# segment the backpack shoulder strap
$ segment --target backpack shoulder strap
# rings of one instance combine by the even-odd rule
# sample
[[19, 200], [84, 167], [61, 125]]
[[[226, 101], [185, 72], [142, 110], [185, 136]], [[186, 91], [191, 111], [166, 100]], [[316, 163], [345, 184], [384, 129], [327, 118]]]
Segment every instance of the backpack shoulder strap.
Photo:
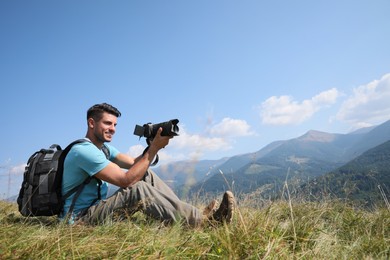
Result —
[[58, 164], [58, 171], [62, 173], [60, 174], [63, 174], [63, 170], [65, 158], [66, 156], [69, 152], [73, 146], [73, 145], [84, 142], [89, 141], [86, 139], [79, 139], [75, 141], [74, 141], [67, 146], [63, 151], [60, 156]]
[[[98, 198], [93, 201], [91, 205], [92, 206], [96, 201], [101, 199], [101, 189], [102, 181], [99, 179], [93, 176], [88, 176], [84, 181], [84, 182], [77, 186], [72, 189], [65, 194], [62, 199], [64, 201], [72, 194], [76, 192], [76, 193], [73, 198], [70, 208], [68, 212], [68, 216], [72, 213], [77, 199], [81, 193], [83, 189], [93, 178], [97, 180], [98, 186]], [[79, 139], [73, 142], [66, 147], [61, 155], [63, 154], [62, 167], [62, 171], [63, 169], [63, 164], [66, 156], [68, 152], [69, 152], [73, 145], [84, 142], [90, 142], [92, 143], [89, 139], [85, 138], [81, 139]], [[107, 159], [109, 159], [110, 155], [110, 154], [109, 150], [107, 146], [103, 145], [102, 150], [104, 153]]]
[[110, 152], [108, 147], [104, 144], [103, 143], [102, 150], [103, 152], [108, 160], [109, 160], [110, 156]]

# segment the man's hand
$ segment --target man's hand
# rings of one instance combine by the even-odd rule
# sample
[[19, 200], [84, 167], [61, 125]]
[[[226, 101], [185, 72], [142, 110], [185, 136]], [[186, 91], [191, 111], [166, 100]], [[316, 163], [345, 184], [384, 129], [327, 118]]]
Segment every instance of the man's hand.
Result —
[[[141, 180], [159, 150], [167, 145], [172, 136], [161, 136], [162, 129], [160, 126], [155, 137], [150, 144], [149, 148], [145, 154], [140, 156], [135, 159], [131, 158], [127, 155], [119, 154], [115, 160], [116, 163], [111, 163], [102, 170], [95, 175], [98, 178], [120, 187], [128, 187]], [[127, 168], [129, 171], [125, 172], [119, 167]]]
[[157, 132], [156, 136], [155, 136], [150, 144], [150, 145], [149, 149], [153, 149], [156, 153], [161, 149], [166, 147], [165, 146], [169, 144], [169, 140], [174, 137], [172, 136], [161, 136], [161, 132], [164, 130], [160, 127]]

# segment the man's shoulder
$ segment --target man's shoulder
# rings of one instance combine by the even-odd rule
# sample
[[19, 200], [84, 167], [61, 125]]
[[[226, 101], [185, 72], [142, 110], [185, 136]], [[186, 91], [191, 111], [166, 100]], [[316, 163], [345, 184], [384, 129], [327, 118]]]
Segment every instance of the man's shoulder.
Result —
[[[97, 149], [95, 145], [91, 142], [87, 140], [83, 141], [81, 141], [77, 143], [76, 143], [72, 146], [71, 150], [79, 150], [94, 149], [94, 148]], [[82, 140], [81, 138], [80, 140]]]
[[71, 148], [69, 152], [69, 155], [76, 155], [78, 156], [96, 154], [94, 153], [99, 153], [99, 149], [92, 143], [88, 141], [84, 141], [86, 142], [82, 142], [74, 144]]

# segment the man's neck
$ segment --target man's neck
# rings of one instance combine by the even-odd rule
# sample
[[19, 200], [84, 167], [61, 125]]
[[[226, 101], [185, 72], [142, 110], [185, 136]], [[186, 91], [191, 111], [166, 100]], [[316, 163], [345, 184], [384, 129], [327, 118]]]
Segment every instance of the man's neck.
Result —
[[91, 137], [87, 135], [84, 137], [87, 139], [92, 143], [99, 149], [101, 149], [103, 147], [104, 143], [105, 142], [103, 142], [96, 140], [96, 138]]

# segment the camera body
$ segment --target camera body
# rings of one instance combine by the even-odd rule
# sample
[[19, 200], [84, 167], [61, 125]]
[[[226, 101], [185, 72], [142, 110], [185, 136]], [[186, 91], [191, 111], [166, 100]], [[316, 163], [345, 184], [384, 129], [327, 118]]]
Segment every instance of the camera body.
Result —
[[156, 136], [157, 132], [160, 127], [162, 128], [161, 136], [178, 136], [179, 128], [177, 124], [178, 124], [179, 120], [177, 119], [173, 119], [168, 121], [156, 124], [149, 123], [142, 125], [144, 126], [136, 125], [134, 131], [134, 135], [136, 135], [140, 137], [144, 137], [148, 139], [152, 139]]

